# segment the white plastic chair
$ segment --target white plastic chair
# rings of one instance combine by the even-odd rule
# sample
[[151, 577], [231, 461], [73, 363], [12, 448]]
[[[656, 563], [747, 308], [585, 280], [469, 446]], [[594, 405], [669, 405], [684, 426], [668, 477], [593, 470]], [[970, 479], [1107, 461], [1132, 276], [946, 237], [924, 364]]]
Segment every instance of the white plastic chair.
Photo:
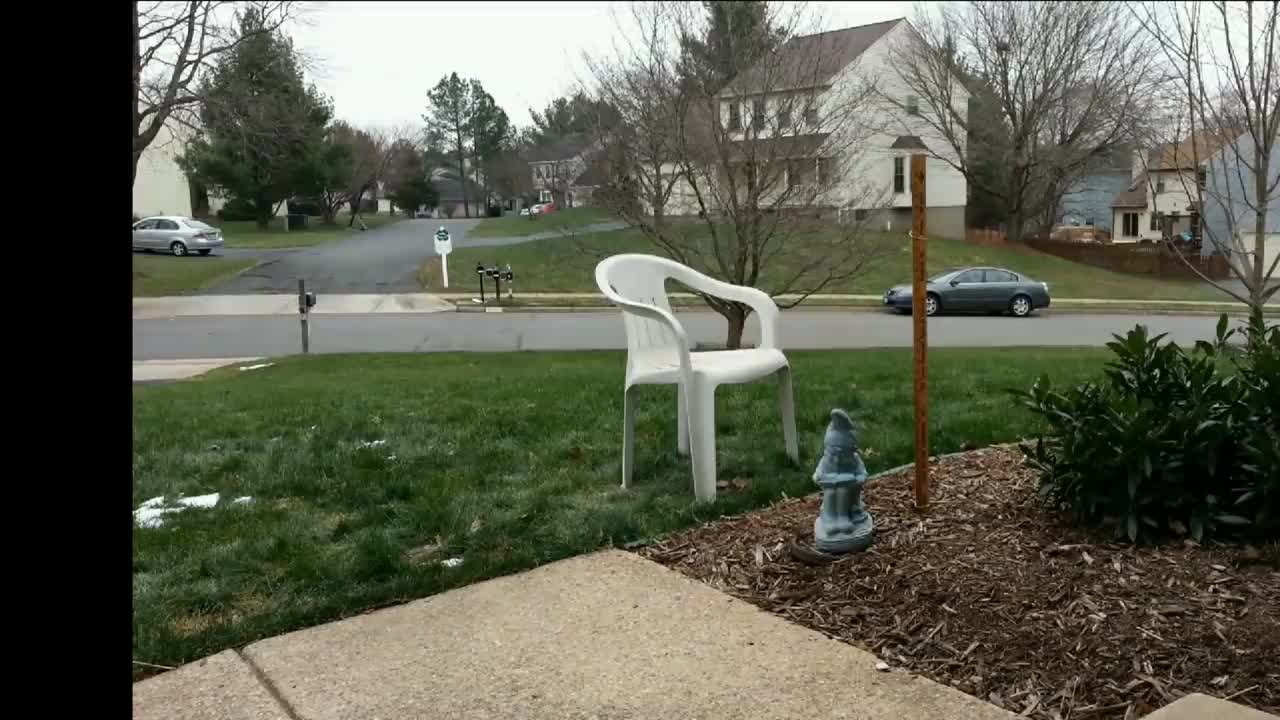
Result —
[[[745, 383], [775, 375], [778, 381], [785, 450], [793, 462], [798, 462], [792, 382], [788, 361], [778, 346], [779, 310], [770, 297], [758, 289], [721, 282], [671, 260], [646, 254], [625, 254], [608, 257], [596, 266], [596, 283], [607, 298], [622, 309], [628, 349], [624, 391], [624, 428], [622, 470], [622, 487], [630, 486], [635, 452], [635, 397], [632, 389], [641, 384], [674, 384], [678, 386], [677, 436], [679, 453], [691, 455], [695, 499], [713, 501], [716, 495], [715, 390], [718, 385]], [[762, 339], [759, 348], [691, 353], [688, 336], [671, 311], [665, 288], [667, 279], [674, 279], [696, 291], [749, 305], [759, 317]]]

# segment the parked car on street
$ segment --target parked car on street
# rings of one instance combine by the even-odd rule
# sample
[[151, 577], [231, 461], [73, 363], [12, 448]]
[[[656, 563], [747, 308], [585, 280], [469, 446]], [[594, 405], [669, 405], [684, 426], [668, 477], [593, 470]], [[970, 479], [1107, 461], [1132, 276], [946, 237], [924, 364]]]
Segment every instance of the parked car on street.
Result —
[[134, 250], [163, 250], [180, 257], [195, 252], [201, 255], [207, 255], [214, 249], [220, 248], [225, 244], [221, 230], [196, 219], [180, 216], [154, 216], [139, 220], [133, 224], [133, 235], [132, 246]]
[[[946, 271], [927, 279], [925, 304], [926, 314], [931, 316], [941, 312], [1008, 312], [1017, 317], [1023, 317], [1035, 310], [1048, 307], [1050, 303], [1049, 287], [1046, 283], [1035, 281], [1025, 275], [1007, 269], [990, 267], [966, 267]], [[893, 286], [883, 294], [883, 305], [908, 314], [912, 308], [912, 285], [906, 284]]]

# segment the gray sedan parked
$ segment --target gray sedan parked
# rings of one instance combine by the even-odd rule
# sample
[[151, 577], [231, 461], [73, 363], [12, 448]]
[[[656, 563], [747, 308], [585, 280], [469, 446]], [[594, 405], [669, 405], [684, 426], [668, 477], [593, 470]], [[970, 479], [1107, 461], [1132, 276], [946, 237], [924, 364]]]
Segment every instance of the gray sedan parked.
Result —
[[133, 224], [133, 249], [166, 251], [176, 256], [184, 256], [193, 251], [206, 256], [214, 249], [222, 247], [224, 242], [221, 230], [193, 218], [178, 216], [156, 216], [142, 219]]
[[[1037, 309], [1049, 307], [1050, 299], [1048, 285], [1007, 269], [987, 267], [972, 267], [948, 270], [927, 280], [925, 304], [926, 313], [931, 316], [943, 311], [976, 312], [1009, 312], [1021, 318]], [[903, 312], [911, 312], [912, 285], [906, 284], [893, 286], [883, 295], [883, 304]]]

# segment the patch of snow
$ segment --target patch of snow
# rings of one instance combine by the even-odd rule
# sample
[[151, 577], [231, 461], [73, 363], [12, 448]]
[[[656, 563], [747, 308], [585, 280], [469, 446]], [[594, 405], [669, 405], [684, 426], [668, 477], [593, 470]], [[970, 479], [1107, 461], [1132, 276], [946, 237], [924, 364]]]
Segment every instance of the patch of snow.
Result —
[[238, 369], [241, 371], [247, 371], [265, 368], [275, 365], [272, 361], [267, 363], [263, 363], [247, 366], [242, 366]]
[[242, 496], [235, 498], [232, 502], [232, 504], [247, 504], [253, 502], [253, 498], [249, 496]]
[[440, 564], [447, 568], [455, 568], [461, 566], [463, 563], [463, 558], [459, 557], [448, 558], [441, 561]]
[[[170, 507], [166, 507], [165, 496], [158, 496], [144, 501], [133, 513], [134, 522], [141, 528], [158, 528], [164, 525], [166, 515], [177, 513], [190, 508], [212, 508], [216, 506], [220, 498], [220, 493], [211, 493], [204, 495], [187, 497], [179, 496], [173, 499]], [[252, 498], [242, 497], [234, 501], [235, 503], [248, 502]]]
[[386, 460], [389, 461], [393, 461], [397, 460], [397, 456], [396, 454], [392, 454], [387, 456]]
[[216, 505], [220, 496], [218, 492], [204, 495], [188, 497], [177, 497], [174, 502], [179, 505], [187, 508], [196, 507], [210, 508]]
[[385, 446], [387, 442], [385, 439], [377, 439], [379, 440], [367, 441], [363, 441], [357, 444], [357, 447], [362, 448], [373, 448]]

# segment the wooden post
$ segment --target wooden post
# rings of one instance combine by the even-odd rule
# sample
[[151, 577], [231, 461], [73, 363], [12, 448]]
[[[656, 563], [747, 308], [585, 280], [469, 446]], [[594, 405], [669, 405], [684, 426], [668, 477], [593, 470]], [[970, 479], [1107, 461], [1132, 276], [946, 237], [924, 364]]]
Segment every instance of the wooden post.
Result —
[[915, 461], [913, 486], [915, 507], [923, 510], [929, 504], [929, 463], [927, 383], [927, 318], [925, 305], [926, 295], [926, 155], [913, 154], [910, 161], [910, 175], [912, 207], [912, 301], [913, 337]]

